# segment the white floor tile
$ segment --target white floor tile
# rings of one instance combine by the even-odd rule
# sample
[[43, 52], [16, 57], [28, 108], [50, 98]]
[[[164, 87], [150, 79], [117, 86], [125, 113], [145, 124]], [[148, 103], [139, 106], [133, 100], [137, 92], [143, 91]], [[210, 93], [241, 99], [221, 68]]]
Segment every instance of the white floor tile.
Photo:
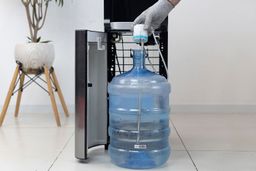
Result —
[[7, 150], [13, 153], [15, 153], [20, 151], [28, 153], [36, 153], [34, 154], [40, 153], [40, 155], [44, 154], [49, 151], [60, 151], [68, 140], [73, 134], [75, 129], [71, 128], [1, 128], [0, 131], [0, 151], [4, 151]]
[[[35, 120], [35, 116], [31, 117], [27, 123], [23, 122], [20, 127], [20, 125], [6, 125], [0, 129], [0, 171], [47, 171], [56, 158], [63, 149], [69, 139], [73, 136], [74, 132], [74, 127], [63, 127], [59, 128], [55, 126], [46, 126], [51, 122], [49, 118], [45, 120], [45, 124], [37, 124], [41, 126], [36, 127]], [[19, 116], [22, 118], [27, 119], [26, 117]]]
[[215, 151], [203, 151], [205, 152], [199, 151], [192, 151], [191, 153], [192, 157], [196, 164], [199, 171], [255, 171], [256, 169], [256, 153], [254, 152], [235, 152]]
[[172, 150], [185, 151], [185, 149], [182, 143], [181, 142], [181, 141], [174, 128], [171, 123], [170, 127], [171, 129], [171, 133], [170, 140], [171, 148]]
[[50, 152], [44, 153], [43, 153], [28, 157], [29, 153], [28, 155], [29, 152], [19, 153], [21, 152], [0, 151], [0, 170], [3, 171], [47, 171], [49, 168], [51, 164], [52, 164], [58, 153], [59, 152], [55, 152], [49, 153]]
[[[41, 112], [35, 113], [20, 113], [18, 118], [15, 118], [13, 112], [11, 112], [6, 114], [6, 117], [3, 124], [3, 127], [20, 127], [18, 128], [25, 127], [57, 127], [55, 119], [53, 113], [39, 113]], [[65, 117], [64, 114], [61, 113], [60, 115], [62, 127], [74, 127], [74, 114], [70, 114], [70, 117]]]
[[189, 150], [216, 150], [239, 151], [256, 151], [256, 115], [252, 114], [232, 114], [222, 115], [218, 114], [214, 115], [206, 114], [208, 115], [199, 114], [195, 114], [191, 115], [187, 114], [177, 114], [172, 116], [172, 120], [174, 124], [182, 138]]

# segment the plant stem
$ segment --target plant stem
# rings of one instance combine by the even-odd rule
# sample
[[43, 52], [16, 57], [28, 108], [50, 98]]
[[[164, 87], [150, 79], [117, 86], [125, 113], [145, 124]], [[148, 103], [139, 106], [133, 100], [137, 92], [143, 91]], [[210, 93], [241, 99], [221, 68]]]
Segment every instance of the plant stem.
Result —
[[30, 33], [31, 39], [34, 37], [33, 34], [33, 28], [31, 18], [29, 7], [28, 5], [26, 6], [25, 6], [27, 18], [29, 26]]
[[[52, 0], [21, 0], [21, 1], [25, 7], [27, 17], [29, 28], [30, 34], [30, 38], [32, 42], [37, 42], [39, 41], [38, 37], [38, 33], [43, 27], [45, 23], [48, 10], [48, 8], [49, 2]], [[63, 6], [63, 0], [55, 0], [55, 4], [56, 2], [59, 6]]]
[[[41, 26], [40, 25], [39, 30], [42, 29], [43, 25], [44, 26], [46, 19], [48, 8], [48, 2], [46, 2], [45, 7], [44, 15], [43, 16], [43, 20]], [[42, 13], [43, 15], [43, 12]]]

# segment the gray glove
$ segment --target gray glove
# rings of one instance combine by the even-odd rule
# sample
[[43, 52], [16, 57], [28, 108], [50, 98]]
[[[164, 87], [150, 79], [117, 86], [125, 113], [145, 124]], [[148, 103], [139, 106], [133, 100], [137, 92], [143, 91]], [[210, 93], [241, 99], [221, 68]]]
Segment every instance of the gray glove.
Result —
[[152, 6], [150, 7], [146, 10], [139, 16], [136, 18], [133, 24], [133, 25], [140, 24], [145, 24], [145, 25], [144, 29], [148, 31], [149, 32], [158, 28], [168, 15], [170, 12], [174, 7], [168, 0], [160, 0]]

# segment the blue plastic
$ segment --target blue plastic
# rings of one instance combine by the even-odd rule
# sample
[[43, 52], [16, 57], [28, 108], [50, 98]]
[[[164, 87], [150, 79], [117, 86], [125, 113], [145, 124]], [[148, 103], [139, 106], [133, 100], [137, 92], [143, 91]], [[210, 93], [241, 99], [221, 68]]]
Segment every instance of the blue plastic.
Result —
[[139, 43], [144, 42], [144, 43], [148, 42], [148, 36], [138, 35], [140, 36], [133, 36], [133, 38], [134, 42]]
[[169, 133], [170, 135], [169, 120], [169, 112], [170, 110], [169, 103], [170, 85], [165, 78], [146, 69], [144, 55], [143, 51], [139, 50], [135, 50], [133, 53], [133, 59], [134, 63], [133, 68], [129, 71], [114, 78], [108, 87], [109, 97], [109, 111], [110, 115], [109, 124], [109, 132], [110, 138], [109, 153], [113, 163], [121, 167], [136, 169], [144, 169], [157, 167], [163, 165], [168, 159], [170, 154]]

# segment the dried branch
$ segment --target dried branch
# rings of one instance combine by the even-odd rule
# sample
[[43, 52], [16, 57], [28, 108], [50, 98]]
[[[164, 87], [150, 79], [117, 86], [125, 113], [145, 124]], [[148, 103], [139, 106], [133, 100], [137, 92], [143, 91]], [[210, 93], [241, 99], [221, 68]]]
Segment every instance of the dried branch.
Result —
[[48, 5], [47, 3], [45, 9], [44, 13], [43, 20], [41, 24], [41, 26], [39, 26], [39, 29], [40, 31], [43, 27], [45, 23], [48, 10]]
[[31, 18], [29, 7], [29, 5], [31, 2], [31, 0], [21, 0], [23, 4], [25, 7], [26, 14], [29, 26], [30, 33], [31, 39], [33, 36], [33, 28]]
[[[53, 0], [21, 0], [22, 4], [24, 5], [27, 17], [30, 33], [30, 40], [33, 42], [39, 42], [40, 40], [40, 38], [38, 38], [38, 34], [39, 30], [41, 30], [45, 24], [45, 23], [47, 16], [49, 3]], [[59, 5], [57, 6], [63, 6], [64, 2], [63, 0], [55, 0], [55, 3]]]

